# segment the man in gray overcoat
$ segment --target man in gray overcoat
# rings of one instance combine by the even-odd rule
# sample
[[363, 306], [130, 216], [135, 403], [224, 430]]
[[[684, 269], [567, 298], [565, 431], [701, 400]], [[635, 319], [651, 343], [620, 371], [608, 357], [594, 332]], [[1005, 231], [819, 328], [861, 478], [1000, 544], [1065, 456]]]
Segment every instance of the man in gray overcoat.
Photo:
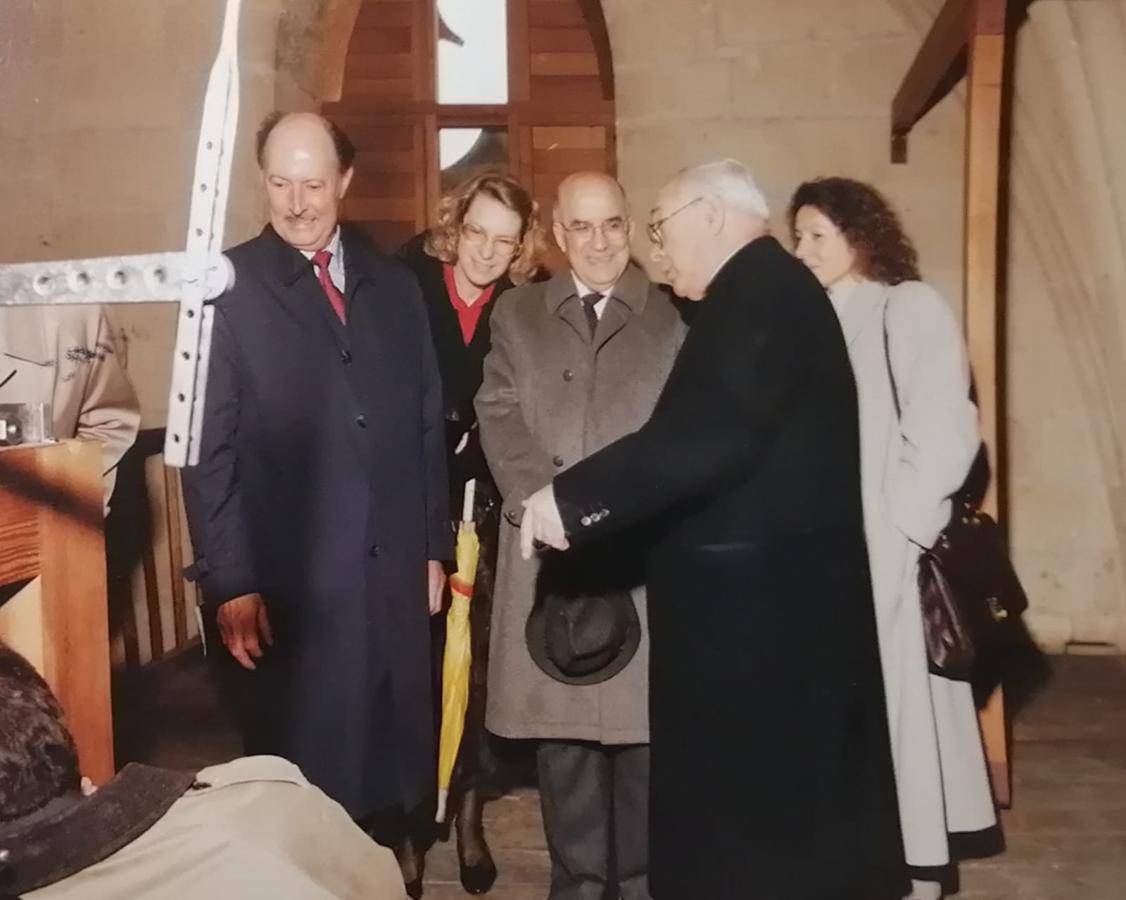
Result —
[[[519, 548], [521, 502], [546, 479], [644, 423], [651, 412], [684, 336], [684, 325], [670, 298], [630, 261], [631, 221], [623, 189], [612, 177], [596, 173], [576, 173], [560, 184], [552, 233], [571, 266], [548, 281], [510, 290], [498, 299], [492, 318], [492, 343], [476, 405], [483, 448], [504, 502], [492, 623], [486, 725], [504, 737], [538, 739], [537, 758], [545, 829], [552, 861], [551, 900], [601, 900], [608, 885], [626, 900], [648, 900], [648, 637], [638, 555], [629, 551], [644, 538], [618, 541], [610, 552], [522, 561]], [[548, 595], [569, 592], [571, 603], [579, 594], [634, 604], [628, 615], [641, 636], [631, 657], [629, 644], [599, 670], [580, 678], [555, 669], [542, 643], [553, 628]]]

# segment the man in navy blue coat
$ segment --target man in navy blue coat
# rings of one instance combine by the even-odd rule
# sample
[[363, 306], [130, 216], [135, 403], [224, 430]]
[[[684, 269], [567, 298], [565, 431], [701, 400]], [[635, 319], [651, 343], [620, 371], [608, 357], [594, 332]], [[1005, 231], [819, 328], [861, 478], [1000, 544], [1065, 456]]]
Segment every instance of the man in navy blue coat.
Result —
[[392, 821], [420, 807], [433, 792], [436, 772], [428, 615], [439, 610], [444, 579], [441, 561], [452, 557], [440, 381], [418, 283], [402, 264], [382, 255], [338, 222], [338, 208], [352, 175], [353, 146], [337, 128], [313, 114], [273, 115], [259, 131], [258, 157], [270, 210], [270, 223], [259, 236], [231, 250], [237, 284], [216, 302], [200, 464], [183, 475], [196, 561], [188, 573], [199, 580], [210, 621], [223, 642], [224, 684], [244, 729], [248, 753], [274, 753], [289, 759], [358, 820]]

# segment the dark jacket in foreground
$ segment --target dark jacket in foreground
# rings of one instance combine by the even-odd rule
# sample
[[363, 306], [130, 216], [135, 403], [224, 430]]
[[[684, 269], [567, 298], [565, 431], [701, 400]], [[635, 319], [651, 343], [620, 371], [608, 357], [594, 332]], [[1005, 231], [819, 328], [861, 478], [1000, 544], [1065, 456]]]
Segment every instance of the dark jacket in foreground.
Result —
[[184, 471], [185, 494], [197, 560], [194, 568], [210, 606], [256, 590], [266, 598], [276, 643], [254, 672], [234, 672], [233, 684], [257, 752], [275, 752], [296, 762], [308, 778], [358, 817], [378, 806], [416, 804], [434, 789], [435, 770], [427, 601], [426, 560], [452, 557], [440, 384], [427, 321], [415, 280], [402, 265], [379, 254], [345, 229], [343, 236], [348, 327], [336, 319], [309, 262], [268, 227], [260, 236], [229, 251], [238, 278], [235, 287], [217, 301], [200, 465]]
[[568, 534], [579, 544], [661, 511], [672, 511], [672, 525], [651, 554], [648, 572], [651, 649], [651, 891], [656, 900], [890, 900], [903, 896], [906, 884], [862, 521], [856, 392], [844, 342], [829, 300], [810, 273], [772, 238], [760, 238], [739, 251], [715, 276], [648, 424], [556, 477], [554, 488]]

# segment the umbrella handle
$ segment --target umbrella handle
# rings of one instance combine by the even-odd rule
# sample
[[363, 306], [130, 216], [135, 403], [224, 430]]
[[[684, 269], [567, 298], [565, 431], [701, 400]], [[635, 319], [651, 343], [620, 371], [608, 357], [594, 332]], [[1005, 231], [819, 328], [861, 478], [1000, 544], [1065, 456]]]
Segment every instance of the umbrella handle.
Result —
[[476, 480], [474, 477], [466, 481], [463, 501], [462, 522], [472, 522], [475, 496]]
[[446, 818], [446, 810], [448, 797], [449, 793], [448, 789], [442, 788], [438, 790], [437, 809], [435, 817], [435, 822], [440, 824], [444, 822]]

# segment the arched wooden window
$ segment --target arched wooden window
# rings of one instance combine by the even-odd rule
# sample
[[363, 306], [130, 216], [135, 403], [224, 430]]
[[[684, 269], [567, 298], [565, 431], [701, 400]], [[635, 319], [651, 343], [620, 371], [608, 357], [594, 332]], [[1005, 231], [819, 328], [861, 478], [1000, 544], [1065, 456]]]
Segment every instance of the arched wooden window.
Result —
[[[441, 192], [480, 165], [509, 168], [548, 209], [560, 178], [577, 169], [615, 170], [613, 76], [609, 44], [599, 0], [362, 0], [348, 49], [340, 100], [324, 104], [323, 111], [349, 132], [358, 147], [355, 178], [346, 207], [348, 219], [363, 226], [383, 249], [390, 251], [429, 225]], [[439, 68], [455, 74], [454, 83], [439, 83]], [[497, 52], [496, 17], [503, 31]], [[504, 54], [501, 61], [489, 58], [489, 52]], [[469, 62], [458, 71], [458, 56]]]

